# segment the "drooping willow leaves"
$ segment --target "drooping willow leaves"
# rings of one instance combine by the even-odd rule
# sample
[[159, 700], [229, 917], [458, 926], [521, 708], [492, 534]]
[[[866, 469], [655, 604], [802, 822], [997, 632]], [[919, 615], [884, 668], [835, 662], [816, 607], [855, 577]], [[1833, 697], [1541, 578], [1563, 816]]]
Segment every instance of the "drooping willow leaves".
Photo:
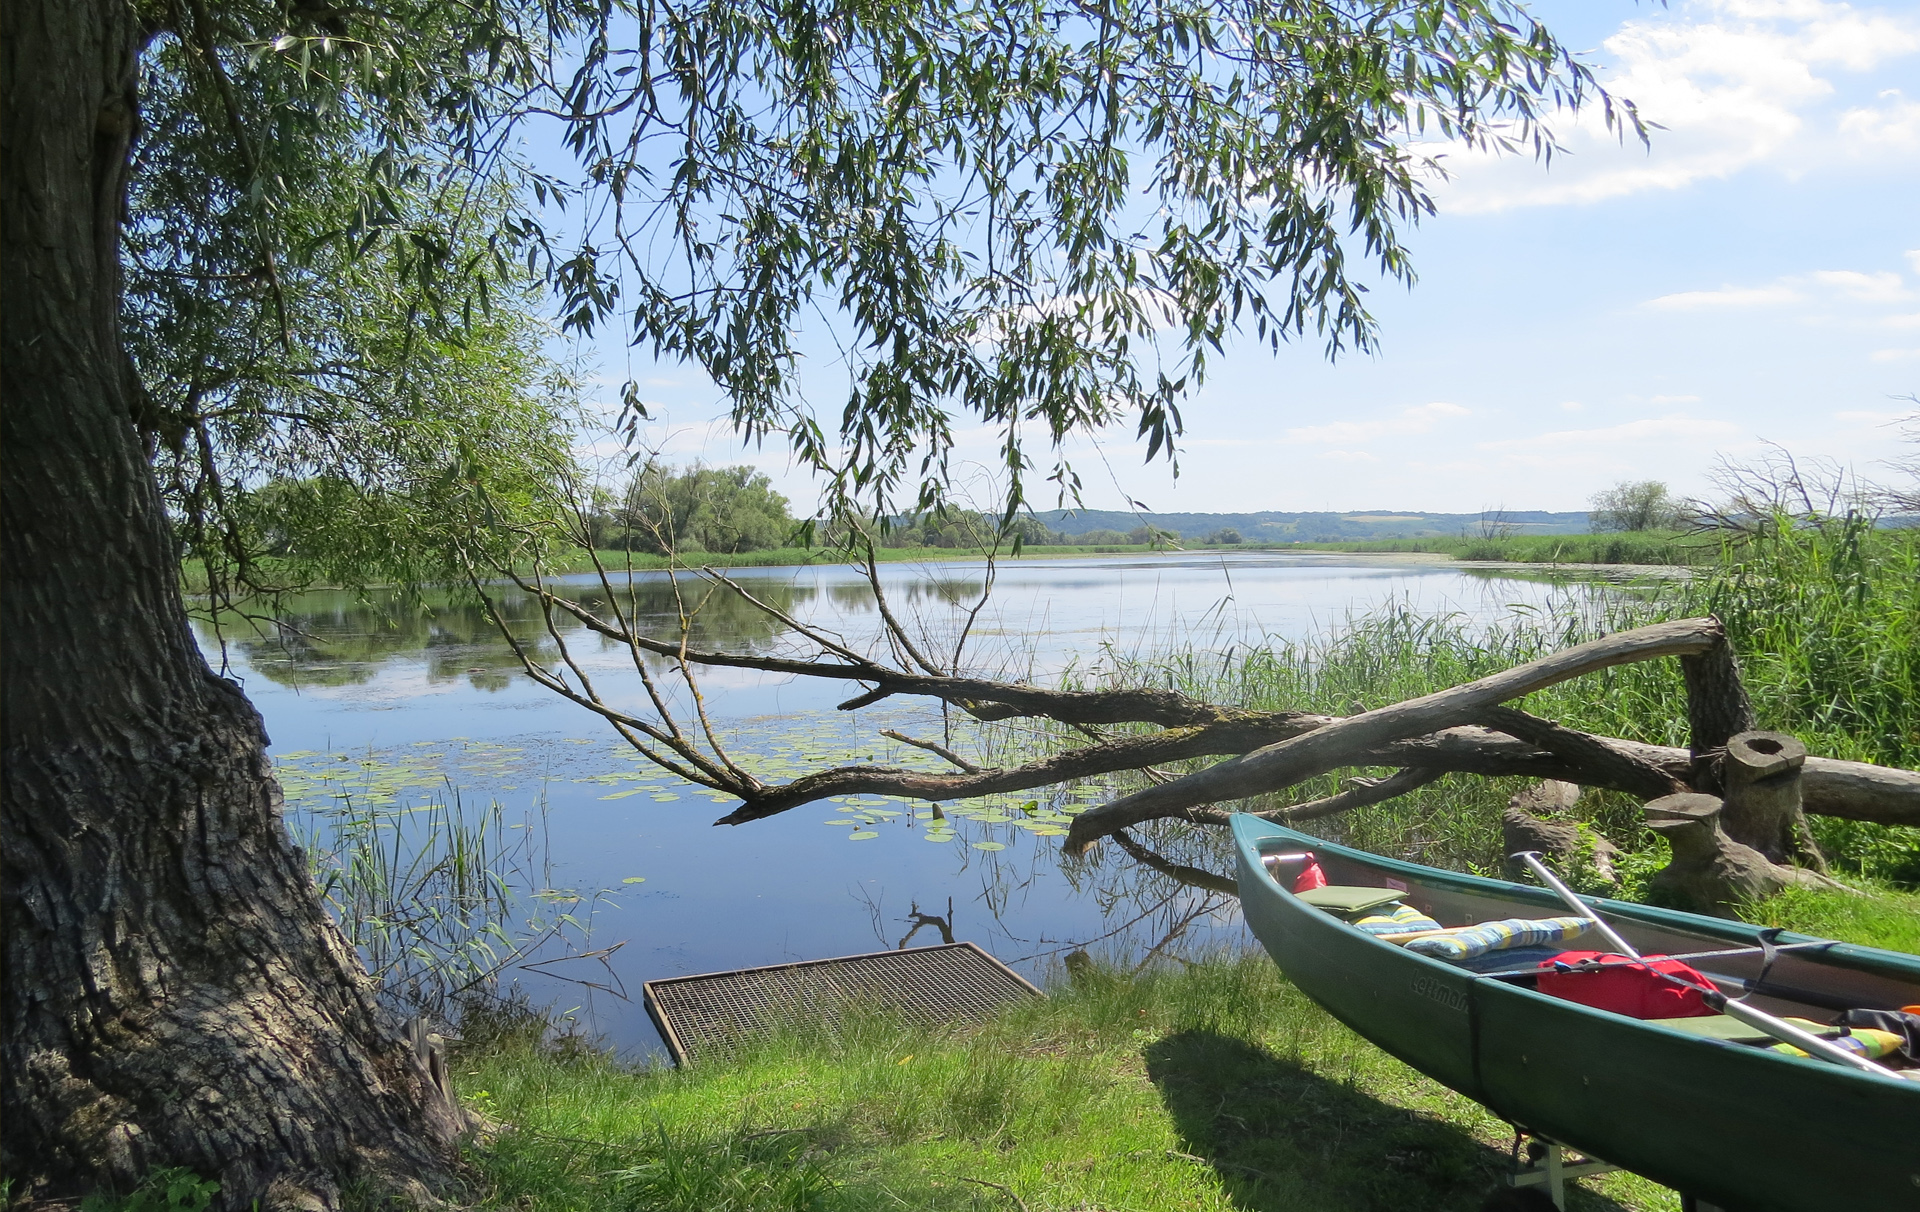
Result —
[[[549, 506], [566, 477], [562, 398], [538, 316], [581, 334], [612, 329], [661, 362], [694, 364], [720, 387], [743, 438], [782, 440], [827, 483], [829, 507], [924, 510], [940, 505], [957, 436], [984, 427], [997, 435], [1010, 517], [1039, 458], [1064, 492], [1078, 485], [1062, 449], [1071, 436], [1131, 423], [1151, 457], [1173, 452], [1182, 404], [1236, 331], [1270, 344], [1310, 335], [1333, 353], [1372, 345], [1365, 279], [1413, 280], [1403, 232], [1433, 207], [1424, 141], [1552, 153], [1551, 113], [1594, 100], [1617, 115], [1585, 66], [1506, 0], [1261, 0], [907, 0], [692, 0], [406, 2], [374, 8], [166, 0], [147, 4], [143, 127], [129, 232], [128, 329], [149, 400], [141, 415], [190, 550], [257, 583], [262, 552], [305, 552], [320, 576], [392, 566], [420, 575], [421, 523], [457, 519], [483, 545]], [[646, 411], [629, 384], [625, 422], [636, 429]]]

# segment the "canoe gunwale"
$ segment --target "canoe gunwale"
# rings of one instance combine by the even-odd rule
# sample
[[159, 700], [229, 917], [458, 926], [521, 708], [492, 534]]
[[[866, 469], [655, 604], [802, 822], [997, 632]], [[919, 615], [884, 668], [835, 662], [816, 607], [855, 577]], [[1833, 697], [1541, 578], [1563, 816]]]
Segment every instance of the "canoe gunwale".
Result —
[[[1920, 1083], [1889, 1072], [1884, 1078], [1808, 1058], [1700, 1035], [1541, 994], [1519, 980], [1524, 971], [1479, 973], [1387, 943], [1295, 898], [1260, 862], [1272, 849], [1302, 848], [1406, 882], [1413, 897], [1436, 900], [1449, 893], [1565, 912], [1558, 897], [1527, 885], [1447, 871], [1360, 851], [1249, 816], [1234, 818], [1245, 918], [1293, 984], [1365, 1040], [1513, 1123], [1720, 1206], [1799, 1212], [1836, 1207], [1909, 1206], [1920, 1183], [1920, 1158], [1888, 1146], [1887, 1129], [1920, 1118]], [[1810, 966], [1835, 972], [1835, 994], [1920, 986], [1920, 957], [1781, 931], [1801, 974]], [[1757, 958], [1759, 926], [1601, 898], [1581, 898], [1623, 929], [1722, 942], [1737, 971]], [[1780, 1132], [1791, 1130], [1808, 1149], [1821, 1142], [1817, 1166], [1779, 1148]], [[1458, 1015], [1435, 1015], [1431, 998], [1458, 998]], [[1648, 950], [1680, 955], [1698, 948], [1662, 946]]]

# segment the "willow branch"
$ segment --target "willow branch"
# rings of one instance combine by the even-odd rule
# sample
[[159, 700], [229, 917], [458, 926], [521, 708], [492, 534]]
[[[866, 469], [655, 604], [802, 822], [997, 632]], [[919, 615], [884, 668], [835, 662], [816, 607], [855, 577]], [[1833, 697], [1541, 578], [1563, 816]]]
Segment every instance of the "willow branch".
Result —
[[1065, 848], [1080, 852], [1098, 838], [1141, 821], [1182, 814], [1201, 805], [1242, 798], [1283, 787], [1343, 765], [1352, 765], [1357, 751], [1468, 722], [1488, 708], [1587, 673], [1627, 663], [1702, 652], [1725, 638], [1718, 620], [1700, 617], [1638, 628], [1558, 652], [1463, 685], [1346, 718], [1299, 737], [1280, 742], [1162, 786], [1144, 789], [1083, 813], [1073, 822]]

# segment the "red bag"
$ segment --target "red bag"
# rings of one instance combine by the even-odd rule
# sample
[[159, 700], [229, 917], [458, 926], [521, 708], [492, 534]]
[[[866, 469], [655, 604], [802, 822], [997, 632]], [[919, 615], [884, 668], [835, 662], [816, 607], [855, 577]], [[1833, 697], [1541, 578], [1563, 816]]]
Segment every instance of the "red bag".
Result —
[[1308, 864], [1293, 881], [1291, 891], [1296, 894], [1328, 885], [1328, 881], [1322, 869], [1317, 862], [1310, 859]]
[[[1568, 951], [1542, 964], [1536, 988], [1545, 994], [1638, 1019], [1696, 1017], [1714, 1014], [1699, 990], [1715, 989], [1711, 980], [1683, 962], [1660, 956], [1649, 956], [1644, 964], [1621, 955], [1588, 951]], [[1699, 991], [1663, 978], [1661, 972], [1698, 986]]]

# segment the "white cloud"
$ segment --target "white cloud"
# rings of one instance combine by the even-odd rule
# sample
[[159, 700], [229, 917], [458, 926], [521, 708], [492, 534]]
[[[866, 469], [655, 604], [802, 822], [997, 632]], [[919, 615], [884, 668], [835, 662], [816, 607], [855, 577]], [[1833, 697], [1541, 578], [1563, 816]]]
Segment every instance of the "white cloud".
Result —
[[1696, 403], [1700, 401], [1701, 397], [1697, 395], [1657, 395], [1650, 398], [1651, 403], [1660, 404]]
[[1888, 271], [1820, 270], [1805, 274], [1783, 276], [1764, 286], [1724, 285], [1718, 289], [1676, 292], [1645, 301], [1642, 306], [1651, 310], [1675, 311], [1774, 306], [1808, 300], [1878, 304], [1901, 302], [1914, 297], [1899, 273]]
[[1816, 271], [1808, 276], [1814, 281], [1855, 299], [1868, 302], [1900, 302], [1913, 296], [1905, 289], [1901, 276], [1895, 272], [1865, 273], [1853, 271]]
[[1782, 283], [1770, 286], [1749, 288], [1724, 286], [1717, 290], [1688, 291], [1665, 295], [1646, 301], [1642, 306], [1659, 310], [1697, 310], [1709, 308], [1767, 306], [1795, 302], [1802, 298], [1798, 291]]
[[1380, 461], [1379, 457], [1367, 451], [1351, 450], [1330, 450], [1320, 453], [1317, 457], [1331, 461], [1345, 463], [1376, 463]]
[[1878, 363], [1887, 363], [1900, 362], [1920, 359], [1920, 348], [1894, 349], [1880, 349], [1871, 354], [1871, 360]]
[[1572, 412], [1577, 412], [1585, 410], [1585, 404], [1580, 401], [1566, 401], [1561, 403], [1560, 407], [1563, 411]]
[[1613, 68], [1603, 74], [1608, 89], [1635, 102], [1644, 118], [1666, 129], [1654, 131], [1650, 151], [1607, 131], [1599, 114], [1589, 112], [1560, 132], [1573, 156], [1558, 157], [1547, 171], [1528, 158], [1435, 147], [1456, 179], [1441, 188], [1443, 206], [1459, 212], [1489, 212], [1517, 206], [1589, 203], [1646, 191], [1675, 189], [1767, 164], [1794, 173], [1835, 158], [1880, 157], [1920, 139], [1920, 108], [1883, 89], [1876, 104], [1843, 107], [1835, 77], [1855, 92], [1855, 78], [1920, 49], [1920, 19], [1818, 0], [1763, 4], [1751, 0], [1697, 0], [1666, 13], [1628, 21], [1603, 46]]
[[1895, 90], [1896, 97], [1883, 105], [1850, 109], [1841, 115], [1838, 127], [1842, 139], [1856, 150], [1886, 155], [1920, 151], [1920, 104], [1898, 98]]
[[1335, 422], [1318, 426], [1292, 428], [1286, 431], [1287, 438], [1298, 443], [1356, 444], [1380, 437], [1429, 433], [1439, 422], [1470, 415], [1470, 409], [1447, 402], [1434, 402], [1403, 409], [1397, 416], [1379, 420], [1355, 422]]
[[1916, 273], [1920, 273], [1920, 249], [1913, 249], [1905, 252], [1905, 257]]
[[1640, 419], [1605, 428], [1555, 431], [1526, 437], [1479, 443], [1479, 449], [1516, 453], [1574, 447], [1641, 444], [1652, 442], [1719, 440], [1735, 437], [1741, 430], [1728, 421], [1689, 417], [1682, 413], [1664, 417]]
[[1920, 328], [1920, 313], [1909, 313], [1883, 317], [1880, 322], [1883, 326], [1893, 328]]

